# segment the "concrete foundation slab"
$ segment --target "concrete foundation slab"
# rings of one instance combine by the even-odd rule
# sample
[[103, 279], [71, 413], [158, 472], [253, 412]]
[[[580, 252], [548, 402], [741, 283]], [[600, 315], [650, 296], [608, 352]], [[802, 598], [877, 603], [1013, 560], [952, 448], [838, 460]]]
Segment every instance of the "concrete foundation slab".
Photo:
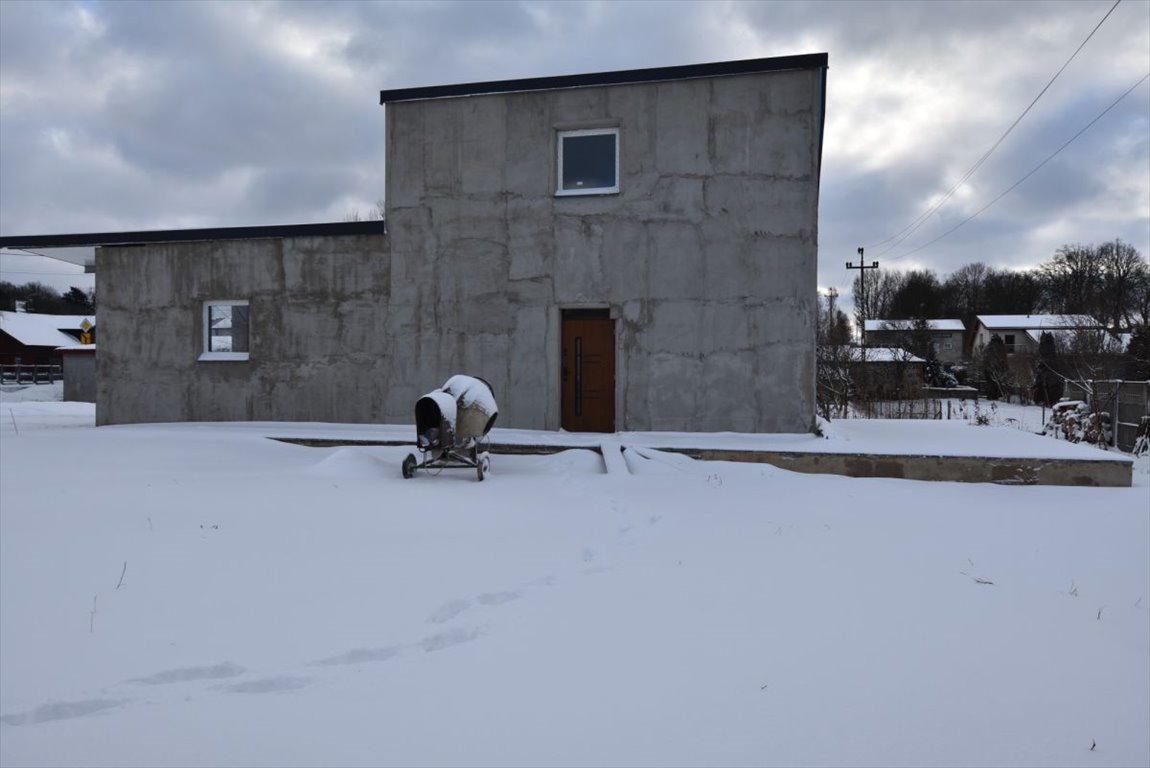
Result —
[[[846, 443], [795, 436], [666, 433], [621, 433], [606, 441], [601, 435], [496, 429], [489, 449], [492, 454], [547, 454], [576, 449], [591, 450], [604, 455], [604, 446], [613, 446], [612, 462], [620, 446], [653, 449], [683, 454], [699, 460], [765, 463], [795, 472], [866, 478], [891, 478], [926, 481], [976, 482], [1012, 485], [1131, 487], [1134, 463], [1126, 456], [1023, 434], [1033, 440], [1000, 440], [1014, 429], [986, 433], [988, 450], [983, 454], [966, 451], [953, 455], [861, 450]], [[269, 430], [265, 434], [280, 441], [313, 447], [362, 446], [413, 446], [414, 440], [398, 433], [404, 428], [385, 427], [387, 434], [375, 439], [357, 434], [324, 436], [320, 434], [291, 434], [291, 429]], [[770, 443], [783, 441], [790, 436], [797, 442], [813, 443], [814, 450], [784, 450], [767, 447]], [[1006, 442], [1012, 455], [993, 455], [990, 445]], [[1018, 442], [1030, 444], [1030, 451], [1018, 450]]]

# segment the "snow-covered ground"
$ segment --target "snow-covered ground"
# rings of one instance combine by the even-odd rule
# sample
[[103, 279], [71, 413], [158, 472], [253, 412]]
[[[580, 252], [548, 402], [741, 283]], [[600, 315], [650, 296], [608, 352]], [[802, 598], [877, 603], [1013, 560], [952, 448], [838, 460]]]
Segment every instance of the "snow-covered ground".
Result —
[[[251, 425], [157, 425], [92, 428], [92, 405], [28, 400], [49, 395], [0, 393], [0, 765], [1148, 765], [1150, 755], [1150, 461], [1136, 461], [1135, 488], [1008, 487], [794, 474], [765, 465], [699, 462], [666, 453], [627, 451], [627, 474], [605, 473], [603, 459], [586, 449], [545, 456], [493, 456], [491, 475], [481, 484], [469, 470], [400, 479], [403, 447], [309, 448], [273, 441]], [[992, 453], [1010, 427], [966, 427]], [[864, 449], [871, 443], [863, 425], [834, 423]], [[288, 433], [324, 431], [317, 425], [282, 425]]]

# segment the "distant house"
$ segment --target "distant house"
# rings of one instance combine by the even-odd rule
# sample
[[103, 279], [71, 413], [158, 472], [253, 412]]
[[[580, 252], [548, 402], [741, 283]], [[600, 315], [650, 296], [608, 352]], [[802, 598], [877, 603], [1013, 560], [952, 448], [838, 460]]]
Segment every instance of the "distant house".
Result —
[[898, 399], [921, 396], [921, 391], [926, 382], [925, 375], [926, 361], [901, 347], [873, 347], [855, 350], [853, 381], [858, 392], [867, 396], [888, 399]]
[[[961, 319], [927, 319], [928, 333], [933, 344], [938, 360], [947, 363], [957, 363], [963, 359], [963, 341], [965, 327]], [[905, 319], [893, 320], [877, 319], [864, 321], [864, 343], [868, 346], [889, 347], [906, 346], [913, 331], [914, 320]]]
[[900, 399], [920, 397], [926, 382], [925, 373], [926, 361], [904, 349], [896, 347], [822, 347], [824, 356], [819, 367], [833, 371], [830, 376], [845, 380], [849, 379], [854, 395], [869, 399]]
[[1003, 338], [1008, 355], [1026, 355], [1037, 354], [1041, 336], [1044, 331], [1050, 332], [1057, 336], [1067, 337], [1078, 330], [1103, 330], [1103, 324], [1089, 315], [1067, 315], [1033, 314], [1029, 315], [978, 315], [974, 343], [975, 349], [986, 346], [994, 334]]
[[62, 358], [57, 348], [77, 344], [80, 340], [85, 320], [94, 329], [94, 315], [55, 315], [5, 311], [0, 311], [0, 365], [37, 365], [60, 364]]

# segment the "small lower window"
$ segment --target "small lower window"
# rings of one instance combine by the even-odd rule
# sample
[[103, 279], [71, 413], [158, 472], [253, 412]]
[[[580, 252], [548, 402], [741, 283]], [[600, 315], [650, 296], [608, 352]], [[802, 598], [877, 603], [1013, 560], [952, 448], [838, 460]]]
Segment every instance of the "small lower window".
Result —
[[203, 351], [198, 360], [239, 361], [249, 360], [250, 316], [250, 308], [248, 300], [240, 301], [210, 301], [204, 303], [204, 328]]
[[618, 174], [619, 162], [618, 142], [619, 132], [618, 128], [566, 131], [558, 133], [558, 188], [555, 195], [607, 194], [619, 192]]

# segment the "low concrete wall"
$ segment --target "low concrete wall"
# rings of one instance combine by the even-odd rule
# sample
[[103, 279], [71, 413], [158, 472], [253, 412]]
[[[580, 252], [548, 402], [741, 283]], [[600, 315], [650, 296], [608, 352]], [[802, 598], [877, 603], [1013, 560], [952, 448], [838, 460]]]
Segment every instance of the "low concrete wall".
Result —
[[[928, 481], [981, 482], [1009, 485], [1087, 486], [1094, 487], [1130, 487], [1132, 483], [1132, 461], [1098, 460], [910, 455], [877, 455], [680, 448], [661, 447], [656, 450], [683, 454], [699, 460], [766, 463], [791, 471], [816, 474], [833, 474], [861, 478], [876, 478], [880, 477]], [[541, 455], [576, 449], [602, 452], [599, 447], [584, 445], [531, 445], [492, 442], [487, 450], [492, 454]], [[414, 446], [414, 441], [396, 440], [359, 440], [277, 437], [271, 439], [309, 447], [368, 446]]]
[[883, 477], [929, 481], [978, 482], [1017, 485], [1086, 486], [1101, 487], [1130, 487], [1132, 483], [1132, 461], [949, 456], [905, 455], [875, 455], [693, 449], [672, 449], [663, 449], [700, 459], [767, 463], [795, 472], [836, 474], [852, 477]]

